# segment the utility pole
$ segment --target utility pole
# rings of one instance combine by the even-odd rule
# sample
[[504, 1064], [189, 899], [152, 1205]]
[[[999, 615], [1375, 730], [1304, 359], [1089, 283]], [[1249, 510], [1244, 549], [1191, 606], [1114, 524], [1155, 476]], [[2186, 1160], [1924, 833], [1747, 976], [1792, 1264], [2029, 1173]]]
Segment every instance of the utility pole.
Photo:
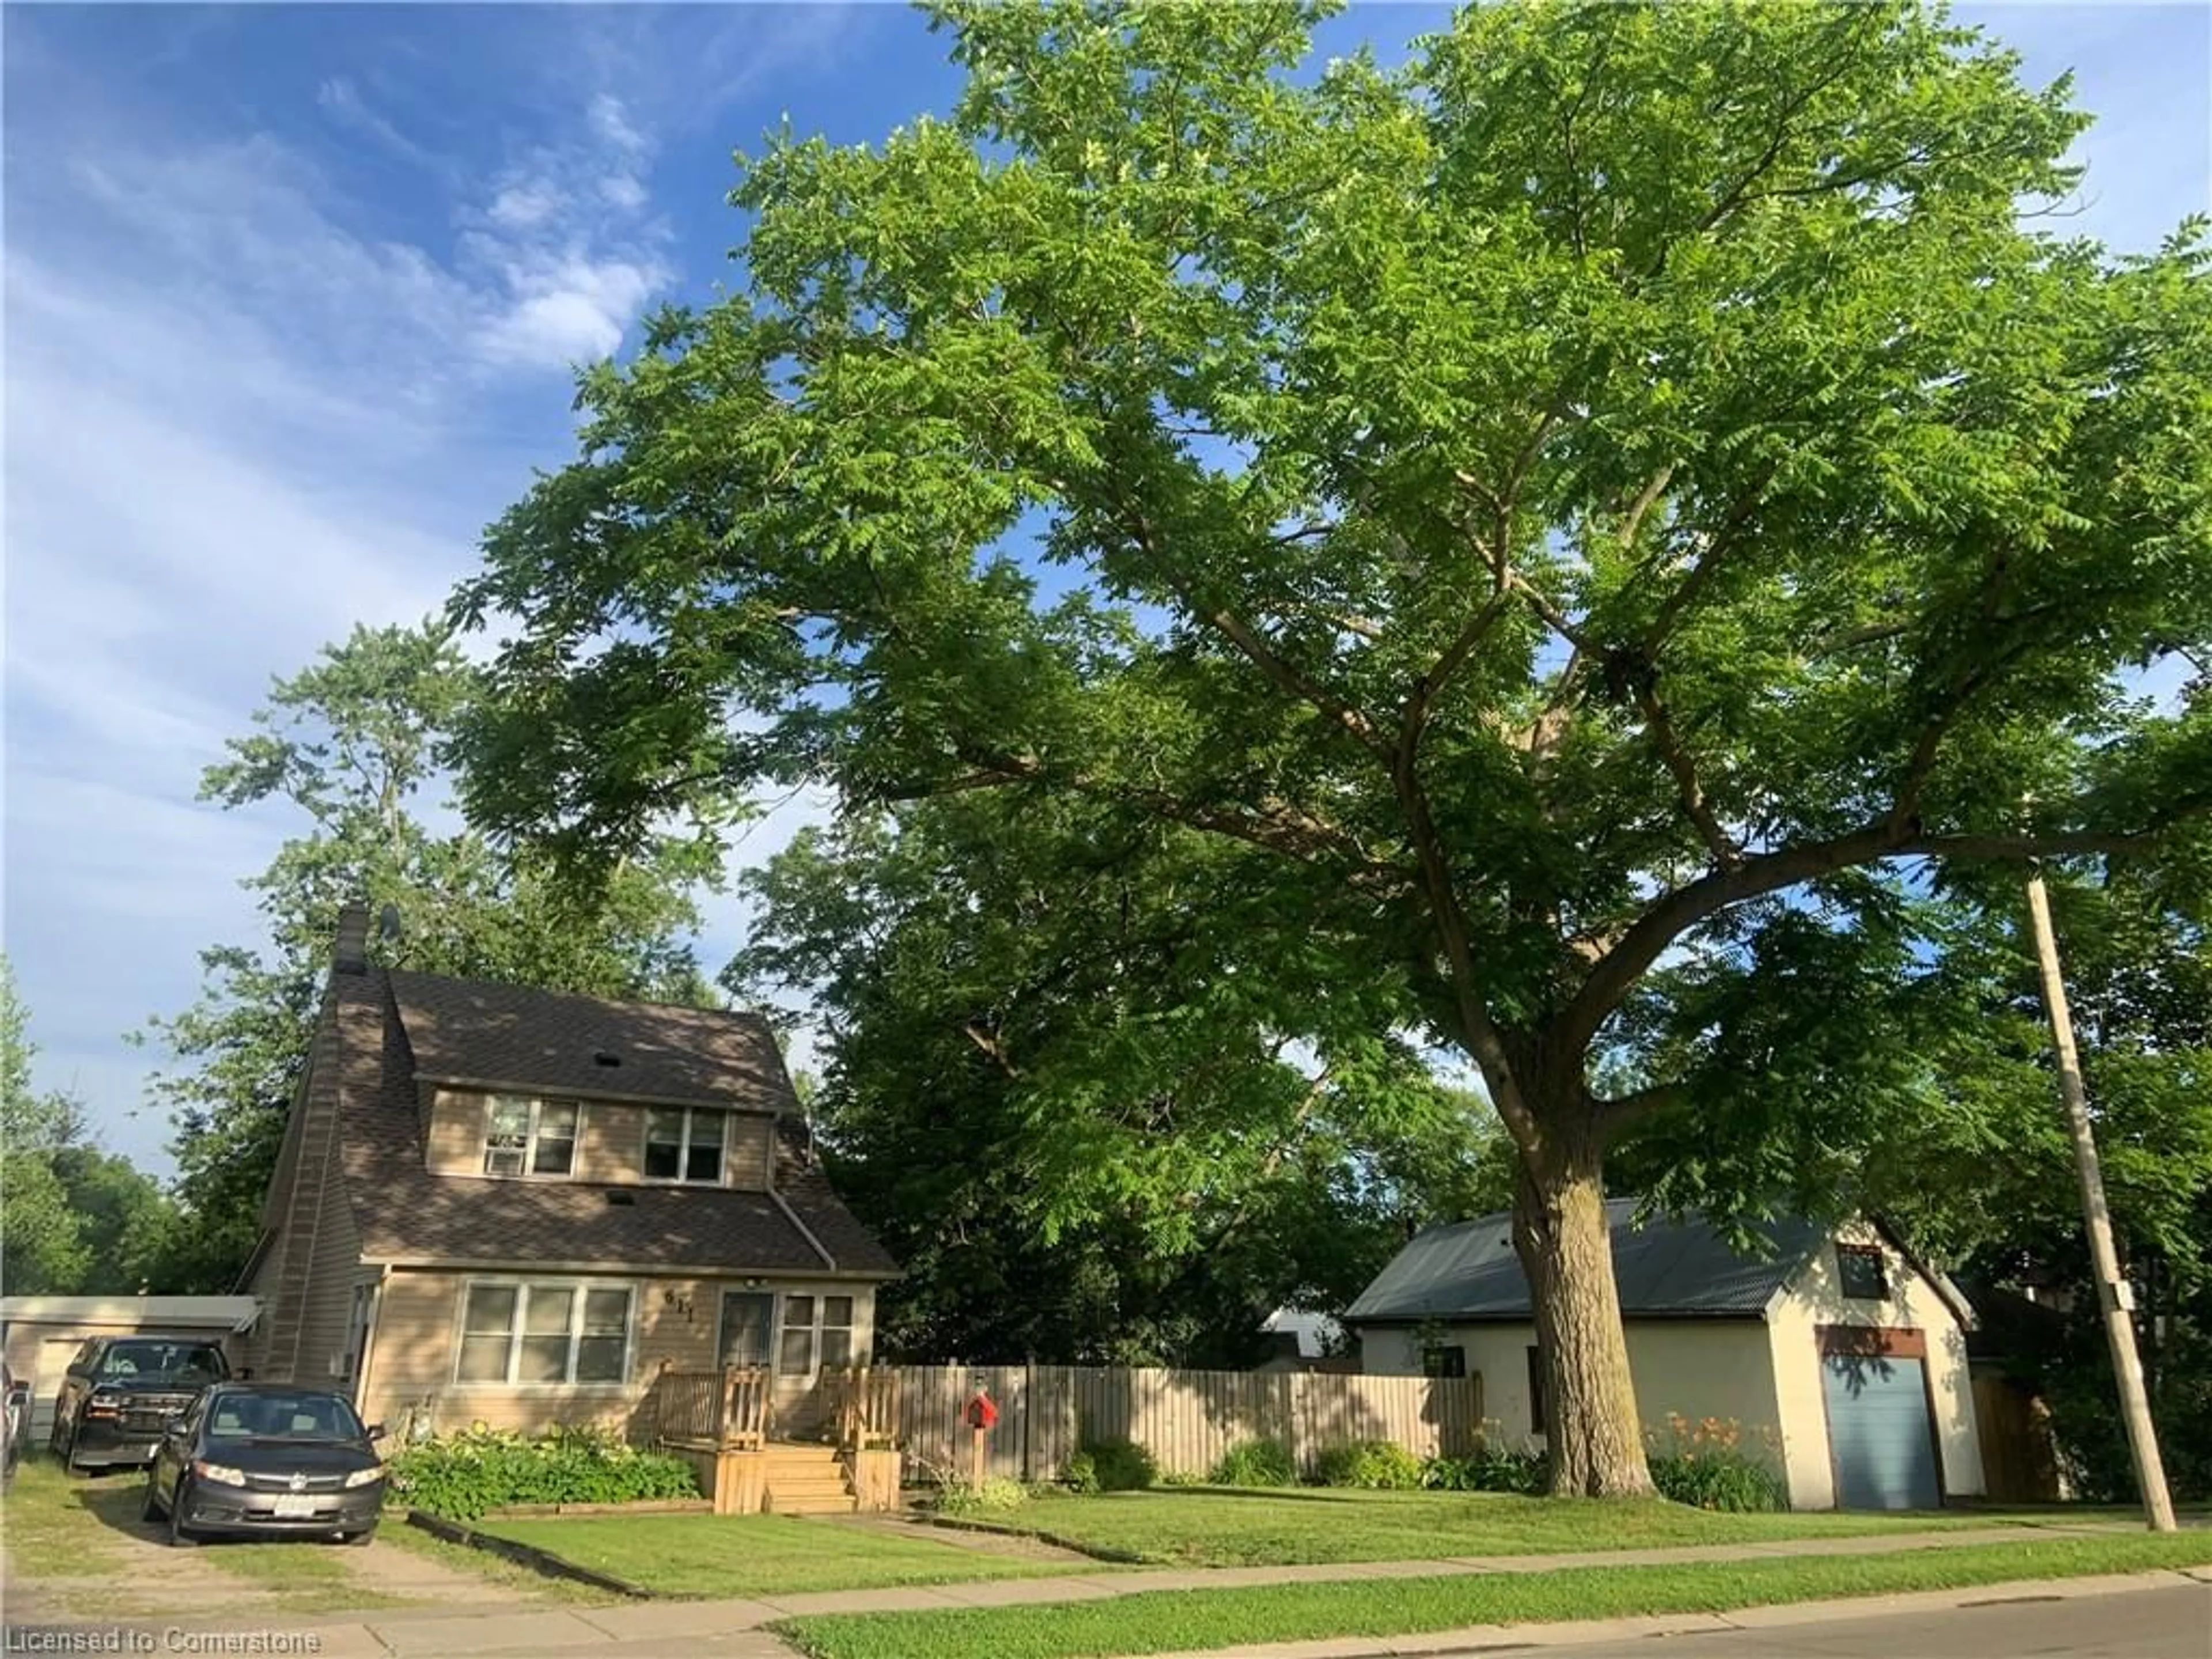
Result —
[[2119, 1267], [2045, 888], [2039, 872], [2031, 867], [2027, 889], [2043, 992], [2057, 1051], [2060, 1091], [2069, 1123], [2087, 1233], [2136, 1480], [2150, 1530], [2174, 1531], [2177, 1525], [2148, 1402], [2142, 1370], [2134, 1334], [2132, 1290]]

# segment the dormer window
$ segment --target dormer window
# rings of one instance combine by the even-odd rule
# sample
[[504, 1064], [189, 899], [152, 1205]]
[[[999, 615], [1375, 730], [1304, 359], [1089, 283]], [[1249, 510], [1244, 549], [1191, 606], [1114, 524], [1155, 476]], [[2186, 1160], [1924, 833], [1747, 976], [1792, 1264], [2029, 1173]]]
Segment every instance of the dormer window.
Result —
[[647, 1180], [719, 1185], [723, 1178], [727, 1114], [713, 1109], [653, 1109], [647, 1114], [643, 1176]]
[[573, 1173], [580, 1109], [572, 1102], [545, 1102], [522, 1097], [496, 1095], [489, 1099], [483, 1164], [485, 1175], [514, 1177], [526, 1176], [566, 1177]]

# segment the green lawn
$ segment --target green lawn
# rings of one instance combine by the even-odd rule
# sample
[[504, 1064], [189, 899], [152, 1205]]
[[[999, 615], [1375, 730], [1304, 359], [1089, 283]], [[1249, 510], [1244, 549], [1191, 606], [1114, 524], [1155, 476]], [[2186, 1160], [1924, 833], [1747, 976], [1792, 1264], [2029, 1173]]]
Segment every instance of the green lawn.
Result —
[[1370, 1492], [1340, 1489], [1252, 1490], [1173, 1487], [1152, 1492], [1040, 1498], [1008, 1516], [1005, 1524], [1085, 1548], [1164, 1564], [1212, 1566], [1414, 1559], [1472, 1554], [1522, 1554], [1925, 1531], [2009, 1523], [2009, 1516], [1960, 1513], [1893, 1515], [1822, 1512], [1766, 1515], [1722, 1515], [1660, 1501], [1590, 1503], [1481, 1493]]
[[129, 1516], [135, 1516], [143, 1488], [138, 1481], [97, 1483], [66, 1480], [58, 1465], [40, 1454], [27, 1454], [0, 1505], [0, 1541], [4, 1541], [13, 1574], [29, 1580], [92, 1577], [115, 1568], [127, 1540], [116, 1528]]
[[619, 1605], [625, 1598], [574, 1580], [548, 1576], [493, 1553], [447, 1540], [406, 1522], [404, 1511], [388, 1510], [377, 1534], [377, 1547], [398, 1549], [532, 1599], [590, 1606]]
[[1961, 1587], [2010, 1581], [2212, 1564], [2212, 1534], [2186, 1533], [2174, 1536], [2124, 1535], [2067, 1540], [2029, 1537], [2018, 1543], [1831, 1558], [1771, 1558], [1741, 1563], [1658, 1567], [1583, 1568], [1542, 1572], [1277, 1585], [1259, 1589], [1143, 1593], [1122, 1598], [1006, 1608], [814, 1617], [781, 1620], [770, 1628], [817, 1659], [960, 1659], [987, 1653], [997, 1659], [1089, 1659], [1352, 1636], [1381, 1638], [1486, 1625], [1727, 1610], [1754, 1605]]
[[661, 1595], [679, 1597], [724, 1597], [914, 1585], [1031, 1576], [1095, 1568], [994, 1555], [925, 1538], [910, 1539], [832, 1523], [775, 1516], [661, 1515], [614, 1518], [585, 1517], [487, 1522], [477, 1529], [544, 1549], [574, 1564], [602, 1571]]

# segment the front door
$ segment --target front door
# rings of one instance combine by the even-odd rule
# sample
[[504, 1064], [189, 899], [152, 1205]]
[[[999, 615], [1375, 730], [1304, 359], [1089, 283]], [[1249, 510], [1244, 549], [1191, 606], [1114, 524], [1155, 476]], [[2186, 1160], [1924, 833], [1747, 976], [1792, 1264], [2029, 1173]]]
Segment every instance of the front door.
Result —
[[720, 1365], [766, 1366], [770, 1361], [775, 1297], [769, 1292], [725, 1291], [721, 1302], [718, 1362]]

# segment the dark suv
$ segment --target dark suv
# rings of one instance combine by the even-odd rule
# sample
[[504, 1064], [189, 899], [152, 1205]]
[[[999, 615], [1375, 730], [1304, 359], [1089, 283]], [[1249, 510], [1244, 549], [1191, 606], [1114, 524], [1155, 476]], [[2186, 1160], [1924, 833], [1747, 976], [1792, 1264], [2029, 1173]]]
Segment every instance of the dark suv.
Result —
[[88, 1340], [70, 1364], [57, 1399], [50, 1446], [70, 1473], [97, 1468], [141, 1467], [151, 1462], [164, 1432], [208, 1384], [228, 1378], [229, 1369], [219, 1346], [207, 1340], [191, 1337], [133, 1335]]

